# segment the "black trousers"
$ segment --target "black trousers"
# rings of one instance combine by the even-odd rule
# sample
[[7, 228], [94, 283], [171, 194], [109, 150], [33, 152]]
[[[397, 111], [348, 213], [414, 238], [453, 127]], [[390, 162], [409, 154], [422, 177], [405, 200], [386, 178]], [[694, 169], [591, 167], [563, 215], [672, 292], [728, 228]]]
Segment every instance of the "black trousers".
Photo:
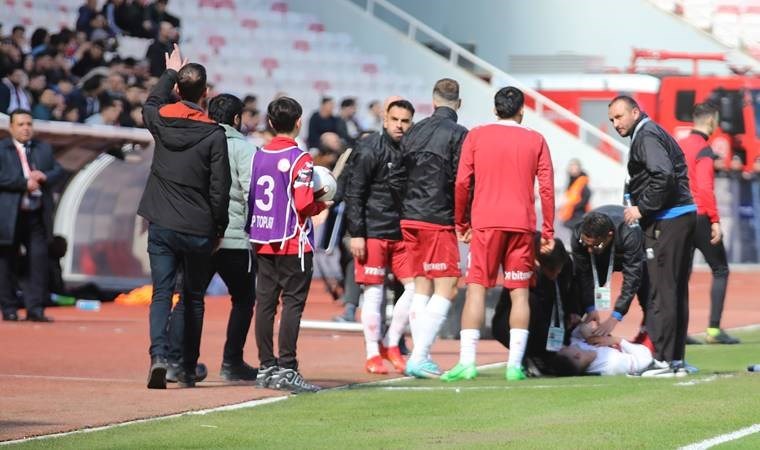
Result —
[[646, 326], [655, 347], [655, 358], [661, 361], [684, 360], [688, 321], [688, 283], [692, 260], [696, 213], [690, 213], [672, 219], [658, 220], [648, 224], [644, 230], [647, 258], [647, 267], [651, 284], [651, 294], [646, 316]]
[[714, 245], [710, 243], [711, 235], [711, 225], [709, 217], [705, 215], [697, 215], [694, 237], [694, 246], [704, 257], [712, 272], [712, 281], [710, 294], [711, 304], [709, 323], [709, 327], [719, 328], [722, 315], [727, 288], [729, 273], [729, 269], [727, 260], [727, 256], [723, 240]]
[[17, 307], [13, 279], [20, 258], [18, 257], [19, 247], [23, 245], [27, 253], [26, 259], [28, 266], [26, 272], [29, 278], [23, 294], [25, 307], [28, 315], [42, 315], [46, 298], [48, 294], [49, 263], [48, 258], [48, 244], [41, 210], [34, 211], [19, 211], [16, 224], [15, 235], [15, 242], [8, 246], [0, 246], [0, 305], [3, 314], [16, 313]]
[[[255, 277], [256, 269], [255, 258], [249, 249], [219, 249], [211, 258], [211, 272], [206, 277], [206, 288], [214, 273], [218, 273], [228, 288], [231, 298], [232, 305], [228, 320], [226, 339], [223, 355], [223, 362], [233, 364], [239, 364], [243, 362], [243, 351], [251, 324], [255, 299]], [[174, 361], [182, 361], [182, 341], [184, 333], [184, 326], [185, 304], [184, 297], [180, 296], [179, 301], [172, 312], [169, 326], [170, 346], [169, 358]]]
[[213, 249], [213, 240], [209, 237], [197, 236], [171, 230], [151, 223], [149, 229], [148, 244], [153, 290], [150, 312], [150, 333], [151, 343], [149, 351], [151, 356], [168, 357], [170, 343], [168, 329], [176, 278], [179, 270], [183, 272], [182, 293], [185, 303], [183, 342], [183, 367], [189, 373], [194, 373], [199, 354], [204, 312], [204, 297], [211, 266], [211, 253]]
[[[259, 353], [260, 367], [269, 367], [275, 365], [285, 368], [298, 369], [296, 354], [301, 319], [313, 273], [313, 253], [305, 253], [304, 258], [304, 270], [301, 269], [301, 260], [298, 255], [271, 255], [257, 254], [257, 260], [255, 322], [255, 335]], [[279, 358], [275, 357], [273, 347], [274, 321], [280, 298], [282, 303], [280, 326], [278, 340]]]

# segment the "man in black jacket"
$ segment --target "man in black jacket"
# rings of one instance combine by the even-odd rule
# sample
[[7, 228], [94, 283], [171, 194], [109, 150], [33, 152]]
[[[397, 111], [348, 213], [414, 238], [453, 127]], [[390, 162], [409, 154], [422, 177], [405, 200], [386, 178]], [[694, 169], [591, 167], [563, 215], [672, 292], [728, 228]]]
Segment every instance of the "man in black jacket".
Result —
[[612, 271], [623, 272], [623, 282], [621, 291], [614, 303], [614, 309], [610, 316], [595, 329], [595, 335], [608, 335], [628, 311], [634, 295], [637, 295], [640, 304], [644, 310], [649, 294], [649, 284], [645, 266], [644, 253], [644, 237], [640, 227], [627, 225], [624, 220], [624, 207], [615, 205], [605, 205], [587, 213], [574, 229], [571, 243], [577, 281], [579, 285], [581, 304], [585, 313], [588, 313], [587, 321], [599, 321], [598, 307], [609, 308], [613, 306], [609, 288]]
[[651, 370], [643, 374], [650, 376], [685, 376], [684, 359], [688, 320], [688, 282], [692, 256], [693, 237], [695, 226], [696, 208], [690, 192], [687, 167], [682, 150], [671, 136], [645, 114], [630, 96], [618, 96], [610, 102], [608, 112], [609, 119], [619, 134], [624, 137], [631, 137], [628, 166], [629, 182], [627, 189], [633, 204], [625, 209], [624, 218], [629, 225], [639, 222], [644, 232], [647, 267], [652, 285], [652, 295], [648, 306], [647, 327], [655, 347], [655, 361]]
[[14, 266], [19, 260], [19, 246], [24, 245], [27, 254], [29, 282], [24, 294], [27, 321], [48, 322], [52, 321], [44, 312], [44, 303], [48, 294], [48, 244], [52, 239], [54, 206], [51, 189], [64, 177], [64, 171], [54, 158], [52, 150], [48, 144], [33, 139], [32, 113], [27, 110], [17, 109], [10, 113], [9, 124], [10, 138], [0, 141], [0, 210], [2, 214], [0, 221], [0, 304], [3, 320], [18, 321], [17, 307], [12, 285]]
[[403, 164], [391, 173], [391, 186], [401, 205], [401, 224], [405, 247], [415, 278], [415, 291], [410, 309], [410, 324], [415, 347], [407, 363], [406, 374], [421, 378], [440, 376], [440, 368], [430, 359], [429, 350], [447, 316], [451, 303], [456, 297], [456, 284], [461, 273], [459, 265], [459, 247], [454, 228], [454, 187], [461, 148], [468, 130], [457, 123], [457, 111], [462, 103], [459, 97], [459, 84], [453, 79], [444, 78], [436, 82], [433, 91], [433, 104], [435, 108], [433, 115], [414, 125], [401, 141]]
[[[198, 105], [207, 92], [205, 70], [202, 65], [183, 62], [176, 44], [170, 56], [166, 56], [166, 69], [143, 107], [144, 122], [156, 141], [150, 175], [137, 212], [150, 222], [148, 244], [153, 284], [153, 293], [150, 311], [151, 363], [147, 388], [162, 389], [166, 387], [167, 352], [169, 344], [167, 330], [177, 272], [181, 268], [183, 275], [183, 297], [185, 304], [185, 324], [183, 344], [183, 371], [177, 375], [178, 385], [192, 387], [199, 351], [204, 309], [204, 295], [210, 267], [211, 255], [224, 235], [228, 222], [228, 209], [231, 178], [224, 129], [209, 118]], [[169, 103], [172, 90], [176, 83], [181, 102]]]
[[[395, 100], [387, 104], [383, 133], [373, 133], [359, 140], [351, 156], [351, 175], [347, 182], [345, 197], [347, 228], [351, 238], [350, 247], [355, 260], [355, 275], [357, 283], [364, 286], [364, 303], [362, 308], [361, 319], [364, 329], [367, 357], [365, 368], [368, 373], [383, 374], [388, 373], [382, 358], [388, 359], [401, 374], [405, 369], [405, 363], [397, 344], [408, 322], [408, 312], [414, 290], [413, 277], [408, 263], [400, 228], [400, 206], [392, 194], [389, 184], [389, 171], [401, 164], [400, 140], [411, 126], [414, 109], [410, 102], [403, 100]], [[385, 273], [388, 266], [406, 289], [394, 308], [393, 317], [381, 349], [380, 343], [381, 311]]]

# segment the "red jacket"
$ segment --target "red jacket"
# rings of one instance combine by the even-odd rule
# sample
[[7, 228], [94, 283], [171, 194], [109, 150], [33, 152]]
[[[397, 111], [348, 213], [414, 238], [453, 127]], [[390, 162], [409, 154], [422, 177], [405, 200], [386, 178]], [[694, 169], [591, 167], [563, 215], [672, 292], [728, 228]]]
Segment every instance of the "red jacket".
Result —
[[[324, 202], [318, 202], [314, 200], [313, 183], [304, 184], [299, 182], [299, 185], [293, 188], [293, 199], [296, 210], [299, 212], [299, 224], [303, 225], [309, 217], [315, 215], [324, 210], [326, 206]], [[269, 244], [255, 244], [255, 250], [257, 254], [281, 255], [298, 255], [298, 234], [292, 238], [281, 245], [277, 243]], [[300, 176], [304, 179], [311, 181], [313, 172], [313, 160], [310, 154], [307, 153], [304, 157], [300, 158], [293, 171], [293, 183]], [[265, 147], [270, 150], [278, 150], [291, 147], [298, 145], [295, 140], [283, 137], [276, 137]], [[311, 252], [314, 250], [308, 244], [304, 252]]]
[[[538, 177], [543, 218], [542, 237], [553, 240], [554, 209], [555, 205], [553, 168], [549, 149], [542, 135], [537, 132], [510, 120], [503, 120], [492, 124], [480, 126], [470, 131], [463, 143], [455, 186], [455, 223], [458, 231], [463, 232], [470, 226], [474, 229], [497, 229], [522, 232], [534, 232], [536, 228], [535, 197], [534, 183]], [[473, 175], [475, 180], [471, 206], [470, 199]]]
[[708, 136], [693, 129], [689, 136], [678, 141], [679, 145], [683, 151], [687, 166], [690, 189], [700, 215], [707, 215], [712, 223], [720, 222], [714, 191], [714, 162], [715, 156], [712, 149], [708, 144]]

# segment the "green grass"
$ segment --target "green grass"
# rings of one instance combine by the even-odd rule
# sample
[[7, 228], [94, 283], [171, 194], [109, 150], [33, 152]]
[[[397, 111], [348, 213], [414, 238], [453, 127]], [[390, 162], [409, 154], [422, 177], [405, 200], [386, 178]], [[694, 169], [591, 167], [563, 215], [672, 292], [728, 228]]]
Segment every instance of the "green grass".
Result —
[[[435, 380], [402, 380], [387, 384], [358, 386], [311, 395], [302, 395], [277, 403], [249, 409], [130, 425], [109, 430], [25, 443], [21, 447], [40, 448], [324, 448], [565, 448], [675, 448], [760, 423], [760, 374], [746, 373], [746, 364], [760, 362], [760, 331], [739, 334], [744, 343], [736, 346], [694, 346], [687, 349], [688, 361], [701, 369], [698, 375], [677, 379], [647, 379], [620, 377], [582, 377], [558, 379], [532, 379], [510, 384], [503, 379], [503, 369], [486, 370], [474, 381], [448, 384]], [[760, 448], [759, 433], [723, 445], [718, 448]]]

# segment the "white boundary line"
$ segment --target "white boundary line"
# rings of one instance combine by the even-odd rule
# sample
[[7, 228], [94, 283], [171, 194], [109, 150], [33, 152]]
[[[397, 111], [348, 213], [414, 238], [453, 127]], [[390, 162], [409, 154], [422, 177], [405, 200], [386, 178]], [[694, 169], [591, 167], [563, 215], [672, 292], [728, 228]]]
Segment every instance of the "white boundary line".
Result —
[[73, 435], [106, 430], [130, 425], [194, 415], [205, 415], [211, 413], [225, 411], [229, 411], [260, 406], [281, 401], [291, 397], [288, 395], [249, 401], [217, 407], [162, 416], [139, 419], [108, 425], [65, 432], [44, 435], [32, 437], [0, 442], [1, 446], [62, 437]]
[[[169, 415], [139, 419], [96, 427], [43, 435], [0, 442], [0, 446], [8, 445], [32, 441], [56, 438], [84, 433], [88, 433], [136, 424], [175, 418], [192, 415], [203, 415], [216, 412], [227, 411], [256, 407], [284, 400], [292, 396], [290, 394], [281, 396], [249, 401], [217, 407], [194, 411], [190, 411]], [[372, 385], [383, 384], [405, 380], [413, 379], [413, 377], [399, 377], [371, 382], [350, 384], [323, 390], [338, 390], [349, 389], [353, 386], [362, 385]], [[506, 362], [500, 362], [477, 367], [482, 370], [504, 366]]]
[[0, 378], [36, 379], [39, 379], [53, 381], [71, 381], [94, 382], [105, 382], [112, 383], [117, 382], [122, 383], [135, 383], [141, 381], [137, 379], [126, 379], [104, 378], [77, 377], [57, 376], [32, 375], [24, 374], [0, 374]]
[[682, 447], [678, 450], [704, 450], [720, 444], [736, 440], [749, 435], [760, 432], [760, 424], [755, 424], [748, 427], [737, 430], [733, 432], [717, 436], [697, 443]]

